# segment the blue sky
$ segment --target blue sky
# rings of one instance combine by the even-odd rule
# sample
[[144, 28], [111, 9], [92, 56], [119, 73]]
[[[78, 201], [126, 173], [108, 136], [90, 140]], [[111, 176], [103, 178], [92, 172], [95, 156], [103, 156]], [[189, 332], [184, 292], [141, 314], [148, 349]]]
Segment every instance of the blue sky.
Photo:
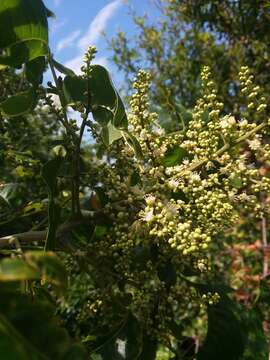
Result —
[[107, 67], [110, 70], [113, 80], [117, 83], [121, 82], [121, 75], [116, 72], [116, 69], [110, 61], [111, 52], [107, 48], [108, 46], [101, 32], [106, 32], [108, 37], [112, 37], [119, 30], [126, 32], [130, 36], [136, 36], [136, 28], [131, 20], [130, 7], [132, 7], [138, 14], [142, 15], [145, 13], [150, 14], [151, 20], [158, 14], [153, 4], [153, 0], [44, 0], [46, 6], [55, 13], [56, 19], [50, 20], [50, 45], [56, 59], [79, 73], [83, 53], [89, 45], [96, 45], [98, 52], [96, 58], [96, 62]]

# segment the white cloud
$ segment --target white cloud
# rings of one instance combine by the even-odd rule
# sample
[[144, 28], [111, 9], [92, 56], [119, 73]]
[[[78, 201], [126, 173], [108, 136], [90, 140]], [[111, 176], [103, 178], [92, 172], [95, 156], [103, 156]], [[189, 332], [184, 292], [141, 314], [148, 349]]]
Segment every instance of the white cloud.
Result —
[[114, 0], [100, 10], [94, 19], [91, 23], [86, 33], [79, 41], [78, 45], [81, 49], [85, 49], [90, 45], [95, 45], [98, 41], [102, 33], [105, 29], [109, 20], [123, 3], [123, 1], [121, 0]]
[[67, 19], [63, 19], [62, 21], [58, 21], [57, 19], [52, 19], [50, 29], [50, 33], [53, 34], [60, 30], [62, 28], [68, 23]]
[[79, 36], [81, 32], [80, 30], [75, 30], [67, 36], [68, 37], [63, 38], [58, 42], [56, 47], [57, 51], [60, 51], [68, 47], [70, 47], [74, 46], [74, 42]]
[[[89, 26], [88, 29], [84, 35], [80, 37], [77, 43], [78, 51], [77, 55], [73, 58], [68, 61], [65, 65], [70, 68], [71, 68], [76, 72], [80, 72], [80, 68], [82, 64], [82, 59], [83, 55], [87, 49], [91, 45], [97, 45], [98, 42], [102, 33], [106, 28], [109, 21], [124, 2], [124, 0], [114, 0], [100, 10]], [[95, 61], [100, 63], [101, 65], [100, 61], [108, 65], [105, 58], [100, 58]]]

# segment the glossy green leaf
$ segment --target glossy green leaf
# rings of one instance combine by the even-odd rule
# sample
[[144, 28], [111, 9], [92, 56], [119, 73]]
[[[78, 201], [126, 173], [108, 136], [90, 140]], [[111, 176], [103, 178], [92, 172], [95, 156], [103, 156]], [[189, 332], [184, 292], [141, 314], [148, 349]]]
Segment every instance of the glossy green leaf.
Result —
[[76, 76], [75, 72], [72, 70], [68, 68], [62, 64], [58, 62], [54, 59], [52, 59], [53, 64], [56, 69], [63, 74], [71, 76]]
[[41, 0], [31, 1], [33, 0], [1, 0], [0, 5], [0, 33], [6, 35], [0, 37], [0, 49], [6, 49], [6, 54], [0, 58], [0, 63], [15, 66], [19, 66], [23, 63], [32, 60], [37, 57], [47, 55], [48, 51], [48, 24], [47, 19], [48, 13], [46, 8]]
[[4, 115], [8, 117], [16, 117], [25, 114], [29, 112], [35, 108], [37, 102], [37, 98], [35, 90], [32, 88], [27, 91], [23, 92], [13, 96], [11, 96], [1, 103], [0, 104], [0, 109], [3, 114]]
[[45, 58], [43, 57], [39, 57], [30, 61], [25, 64], [25, 72], [27, 80], [33, 84], [34, 85], [38, 85], [42, 83], [43, 79], [43, 72], [45, 71], [46, 65]]
[[167, 151], [164, 156], [161, 162], [163, 166], [168, 167], [177, 165], [181, 164], [183, 160], [189, 156], [188, 152], [184, 149], [178, 146], [175, 146]]

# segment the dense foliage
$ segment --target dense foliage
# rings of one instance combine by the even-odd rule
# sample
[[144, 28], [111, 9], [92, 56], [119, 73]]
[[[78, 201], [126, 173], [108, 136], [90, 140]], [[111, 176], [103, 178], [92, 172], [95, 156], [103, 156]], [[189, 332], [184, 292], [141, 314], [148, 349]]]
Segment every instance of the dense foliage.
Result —
[[[257, 164], [265, 164], [270, 155], [267, 133], [270, 125], [267, 113], [267, 99], [248, 67], [239, 65], [239, 74], [233, 78], [241, 91], [233, 96], [236, 113], [228, 112], [227, 96], [224, 104], [219, 93], [221, 83], [213, 81], [209, 66], [197, 67], [201, 81], [187, 80], [183, 102], [194, 108], [186, 110], [176, 131], [170, 131], [170, 126], [163, 127], [158, 115], [151, 108], [164, 109], [161, 119], [175, 117], [175, 107], [166, 107], [157, 92], [152, 97], [151, 82], [156, 77], [141, 69], [136, 75], [127, 113], [107, 70], [103, 66], [91, 64], [97, 50], [90, 46], [82, 62], [82, 74], [78, 75], [55, 60], [49, 48], [47, 17], [52, 15], [41, 0], [5, 0], [0, 3], [0, 80], [2, 84], [0, 108], [2, 172], [0, 194], [1, 199], [0, 278], [0, 355], [6, 359], [195, 359], [202, 360], [221, 359], [268, 359], [267, 329], [263, 322], [267, 320], [267, 272], [261, 279], [256, 298], [245, 304], [235, 301], [234, 279], [226, 275], [227, 257], [222, 255], [240, 234], [234, 229], [249, 228], [248, 215], [254, 221], [266, 221], [268, 210], [266, 197], [270, 189], [270, 178]], [[42, 84], [42, 75], [48, 65], [55, 83]], [[184, 100], [195, 83], [198, 93], [196, 101]], [[91, 146], [83, 144], [83, 137], [88, 131], [95, 143]], [[74, 110], [82, 116], [80, 126], [74, 119]], [[167, 83], [166, 88], [174, 92], [174, 83]], [[178, 2], [170, 1], [170, 7], [176, 6]]]

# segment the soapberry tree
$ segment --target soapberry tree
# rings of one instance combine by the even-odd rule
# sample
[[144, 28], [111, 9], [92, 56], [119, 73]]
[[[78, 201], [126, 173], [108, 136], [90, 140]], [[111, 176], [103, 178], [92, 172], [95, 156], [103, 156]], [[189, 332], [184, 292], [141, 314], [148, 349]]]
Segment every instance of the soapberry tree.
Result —
[[[0, 3], [0, 61], [4, 87], [0, 108], [3, 176], [0, 189], [1, 206], [0, 271], [0, 355], [6, 359], [138, 359], [142, 360], [161, 359], [209, 360], [220, 359], [266, 359], [268, 355], [267, 309], [260, 303], [267, 286], [259, 293], [251, 307], [236, 301], [234, 288], [224, 273], [227, 264], [222, 261], [221, 254], [234, 238], [233, 227], [247, 214], [253, 214], [254, 219], [266, 219], [269, 211], [265, 198], [270, 189], [270, 178], [256, 166], [270, 158], [269, 132], [270, 122], [267, 113], [267, 102], [262, 88], [258, 86], [249, 68], [243, 65], [239, 70], [240, 95], [237, 114], [224, 114], [223, 106], [209, 67], [205, 66], [201, 69], [200, 95], [193, 110], [185, 112], [177, 131], [169, 133], [160, 124], [158, 115], [152, 111], [149, 98], [151, 91], [151, 74], [141, 69], [133, 82], [133, 93], [126, 108], [106, 68], [92, 63], [97, 49], [90, 45], [82, 61], [81, 74], [77, 74], [57, 61], [49, 49], [47, 17], [53, 16], [41, 0], [5, 0]], [[22, 152], [19, 143], [13, 143], [15, 129], [11, 126], [21, 121], [42, 129], [46, 138], [39, 152], [25, 140]], [[42, 78], [45, 69], [50, 69], [52, 81], [44, 86]], [[5, 91], [6, 81], [9, 77], [22, 80]], [[39, 124], [43, 116], [49, 125]], [[17, 132], [23, 137], [23, 131], [18, 124]]]

